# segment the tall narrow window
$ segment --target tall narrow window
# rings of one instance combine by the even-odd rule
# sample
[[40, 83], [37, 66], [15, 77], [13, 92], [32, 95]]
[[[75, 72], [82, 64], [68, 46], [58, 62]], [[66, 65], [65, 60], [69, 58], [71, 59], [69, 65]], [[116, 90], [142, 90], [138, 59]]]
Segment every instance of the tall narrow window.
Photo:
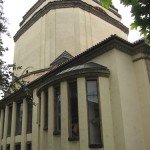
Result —
[[21, 134], [22, 126], [22, 116], [23, 108], [23, 104], [21, 103], [17, 103], [17, 108], [16, 121], [16, 135], [20, 135]]
[[44, 112], [44, 129], [47, 130], [48, 128], [48, 91], [45, 91], [44, 95], [45, 93], [45, 99]]
[[38, 110], [37, 117], [37, 122], [40, 127], [41, 117], [41, 95], [39, 98], [39, 103], [37, 105], [37, 112]]
[[32, 112], [33, 106], [32, 102], [28, 102], [27, 105], [27, 133], [31, 133], [32, 131]]
[[15, 150], [21, 150], [21, 144], [19, 143], [18, 142], [15, 146]]
[[9, 109], [8, 122], [8, 126], [7, 135], [9, 138], [11, 134], [11, 130], [12, 118], [12, 106], [10, 106]]
[[31, 150], [31, 142], [27, 143], [27, 145], [26, 150]]
[[10, 150], [10, 144], [7, 144], [6, 149], [6, 150]]
[[69, 83], [68, 92], [69, 90], [69, 124], [70, 128], [68, 129], [70, 129], [69, 134], [70, 134], [69, 136], [69, 140], [78, 140], [79, 138], [79, 130], [78, 115], [78, 105], [77, 90], [77, 82], [71, 82], [73, 83]]
[[99, 107], [98, 92], [98, 88], [97, 81], [95, 80], [88, 80], [87, 83], [87, 92], [88, 108], [88, 116], [89, 132], [89, 145], [91, 148], [94, 147], [102, 147], [101, 128], [100, 130], [100, 116]]
[[4, 132], [4, 128], [5, 116], [5, 109], [4, 112], [4, 116], [2, 122], [3, 120], [2, 124], [3, 122], [2, 127], [2, 140], [3, 138]]
[[60, 134], [61, 126], [61, 108], [60, 104], [61, 106], [60, 101], [60, 87], [56, 87], [54, 90], [54, 135], [59, 135]]

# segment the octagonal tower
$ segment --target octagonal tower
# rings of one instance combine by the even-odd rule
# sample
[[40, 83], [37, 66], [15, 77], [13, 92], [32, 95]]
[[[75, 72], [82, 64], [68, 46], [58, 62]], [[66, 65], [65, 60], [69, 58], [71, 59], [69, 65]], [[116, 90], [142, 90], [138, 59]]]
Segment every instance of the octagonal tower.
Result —
[[19, 30], [14, 37], [15, 43], [14, 61], [17, 65], [22, 66], [22, 69], [15, 71], [16, 76], [20, 76], [26, 73], [38, 70], [42, 70], [49, 67], [52, 62], [60, 55], [65, 51], [66, 51], [73, 56], [77, 55], [113, 34], [116, 34], [122, 38], [127, 39], [128, 29], [120, 22], [121, 18], [116, 8], [112, 7], [107, 10], [101, 6], [98, 0], [39, 0], [23, 17]]

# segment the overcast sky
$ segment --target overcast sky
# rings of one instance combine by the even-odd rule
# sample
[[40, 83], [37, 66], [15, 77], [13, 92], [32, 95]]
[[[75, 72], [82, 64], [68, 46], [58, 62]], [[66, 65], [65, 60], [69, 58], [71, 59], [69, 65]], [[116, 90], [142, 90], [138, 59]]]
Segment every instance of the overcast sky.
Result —
[[[11, 36], [11, 38], [9, 38], [5, 36], [3, 37], [3, 41], [6, 47], [7, 46], [9, 49], [9, 51], [5, 53], [4, 60], [8, 63], [13, 63], [13, 59], [14, 47], [13, 37], [19, 28], [19, 24], [22, 20], [23, 15], [39, 0], [4, 0], [4, 9], [5, 17], [9, 19], [8, 20], [9, 24], [7, 25], [8, 27], [8, 31], [10, 32]], [[113, 0], [113, 5], [119, 10], [119, 14], [123, 15], [122, 16], [122, 23], [126, 26], [130, 28], [130, 24], [132, 23], [133, 19], [134, 18], [131, 18], [130, 10], [129, 6], [128, 8], [120, 4], [120, 0]], [[131, 31], [130, 31], [128, 40], [131, 42], [133, 42], [139, 39], [140, 37], [140, 33], [137, 31], [133, 30]]]

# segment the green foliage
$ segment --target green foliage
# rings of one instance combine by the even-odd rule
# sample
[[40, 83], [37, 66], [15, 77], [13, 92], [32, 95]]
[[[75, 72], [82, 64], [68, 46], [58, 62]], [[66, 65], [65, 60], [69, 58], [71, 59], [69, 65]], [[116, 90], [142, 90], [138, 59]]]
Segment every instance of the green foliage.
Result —
[[3, 2], [4, 1], [0, 0], [0, 90], [4, 92], [8, 89], [9, 83], [10, 77], [11, 79], [10, 74], [11, 70], [10, 69], [2, 59], [3, 55], [4, 52], [8, 50], [7, 48], [4, 48], [2, 38], [2, 34], [8, 34], [7, 29], [7, 27], [5, 25], [7, 21], [5, 17], [3, 15]]
[[[120, 0], [121, 3], [126, 6], [131, 6], [131, 13], [133, 18], [134, 16], [134, 21], [131, 25], [131, 29], [135, 29], [139, 28], [141, 35], [144, 35], [148, 40], [150, 44], [150, 0]], [[108, 7], [106, 8], [110, 7], [111, 3], [112, 0], [100, 0], [100, 2], [101, 2], [103, 6]]]
[[101, 3], [103, 7], [109, 8], [112, 4], [112, 0], [100, 0]]
[[7, 20], [4, 16], [3, 11], [3, 0], [0, 0], [0, 95], [3, 96], [3, 94], [8, 95], [6, 94], [11, 94], [11, 93], [16, 91], [21, 88], [24, 90], [25, 96], [29, 101], [29, 97], [31, 101], [31, 97], [30, 91], [27, 87], [26, 85], [27, 83], [21, 79], [20, 79], [13, 74], [13, 70], [17, 70], [21, 68], [16, 66], [15, 64], [11, 65], [6, 64], [2, 59], [4, 52], [8, 50], [8, 48], [5, 48], [3, 44], [2, 38], [2, 34], [5, 34], [9, 36], [9, 34], [7, 30], [6, 23], [7, 25]]
[[137, 29], [139, 27], [141, 34], [145, 36], [149, 41], [150, 43], [150, 1], [148, 0], [131, 0], [133, 1], [129, 0], [131, 1], [127, 0], [121, 0], [122, 3], [127, 6], [131, 5], [132, 7], [131, 11], [133, 18], [134, 16], [134, 21], [131, 25], [131, 29]]

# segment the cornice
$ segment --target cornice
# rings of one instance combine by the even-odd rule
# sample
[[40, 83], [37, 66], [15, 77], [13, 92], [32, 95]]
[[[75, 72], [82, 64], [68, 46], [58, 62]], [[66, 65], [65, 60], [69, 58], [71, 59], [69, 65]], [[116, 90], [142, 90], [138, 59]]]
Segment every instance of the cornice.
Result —
[[20, 76], [17, 78], [19, 79], [27, 77], [33, 75], [40, 73], [45, 72], [50, 70], [50, 68], [43, 68], [45, 69], [41, 69], [34, 71], [28, 73]]
[[[107, 9], [110, 11], [118, 17], [121, 18], [121, 16], [122, 15], [118, 14], [118, 9], [117, 9], [113, 6], [109, 6], [111, 7]], [[94, 2], [100, 5], [101, 5], [100, 1], [96, 0], [93, 0]]]
[[26, 18], [27, 20], [29, 16], [33, 13], [34, 13], [34, 11], [42, 5], [46, 0], [38, 0], [29, 10], [23, 17], [23, 19], [20, 24], [20, 27], [26, 20]]
[[145, 60], [149, 60], [150, 62], [150, 57], [146, 56], [142, 56], [140, 57], [139, 57], [133, 60], [133, 62], [136, 62], [143, 59]]
[[[39, 95], [40, 92], [46, 89], [51, 85], [58, 84], [60, 82], [61, 82], [65, 80], [71, 80], [75, 79], [79, 77], [98, 77], [96, 76], [106, 77], [108, 78], [110, 74], [110, 72], [107, 67], [99, 65], [100, 64], [96, 64], [91, 62], [89, 63], [88, 63], [72, 67], [62, 71], [63, 72], [60, 72], [54, 76], [49, 77], [49, 79], [44, 81], [40, 87], [39, 87], [37, 91], [37, 95]], [[90, 65], [90, 64], [94, 64], [95, 65]], [[86, 66], [87, 64], [87, 68]]]
[[121, 23], [108, 15], [101, 9], [99, 9], [88, 4], [79, 0], [72, 0], [70, 1], [58, 1], [50, 2], [37, 12], [21, 27], [14, 37], [14, 41], [16, 42], [24, 32], [25, 32], [37, 21], [43, 16], [49, 12], [50, 10], [66, 8], [79, 8], [87, 12], [91, 13], [96, 16], [111, 24], [116, 27], [123, 31], [124, 33], [128, 34], [129, 31], [130, 30]]
[[[115, 35], [113, 35], [108, 38], [102, 41], [96, 45], [90, 48], [85, 51], [74, 57], [70, 60], [62, 64], [51, 70], [37, 79], [30, 83], [29, 84], [27, 87], [32, 90], [40, 86], [45, 82], [49, 81], [49, 80], [57, 74], [64, 70], [74, 66], [80, 65], [92, 60], [92, 59], [109, 51], [115, 48], [116, 49], [128, 54], [128, 55], [132, 56], [138, 53], [143, 53], [147, 55], [145, 56], [149, 56], [150, 52], [150, 46], [146, 45], [144, 39], [141, 40], [136, 42], [137, 43], [130, 43], [127, 41]], [[1, 108], [4, 105], [2, 104], [6, 104], [11, 101], [20, 99], [23, 95], [24, 91], [21, 89], [16, 92], [3, 99], [0, 103]], [[148, 58], [147, 60], [149, 61]], [[143, 59], [145, 59], [144, 57]]]
[[[20, 24], [20, 27], [34, 12], [47, 0], [38, 0], [29, 10], [23, 17], [23, 19]], [[121, 16], [122, 15], [118, 14], [118, 10], [113, 6], [111, 6], [108, 10], [115, 14], [117, 17], [121, 18]], [[94, 2], [100, 5], [102, 4], [98, 1], [96, 0], [95, 0], [93, 0]], [[61, 0], [64, 1], [69, 1], [67, 0]], [[77, 0], [75, 1], [79, 1], [81, 0]], [[68, 0], [70, 1], [72, 0]]]

